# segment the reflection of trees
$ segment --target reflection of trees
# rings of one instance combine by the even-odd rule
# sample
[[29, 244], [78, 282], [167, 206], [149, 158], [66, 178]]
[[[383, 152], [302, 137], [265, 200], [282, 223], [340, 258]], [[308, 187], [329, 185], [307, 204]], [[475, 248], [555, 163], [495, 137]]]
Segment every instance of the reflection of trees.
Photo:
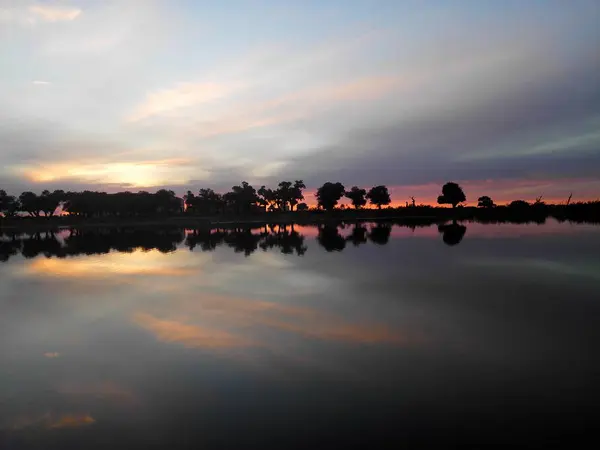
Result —
[[259, 248], [265, 250], [280, 248], [282, 253], [288, 254], [295, 253], [298, 255], [302, 255], [306, 252], [307, 248], [304, 243], [306, 237], [294, 230], [294, 225], [268, 225], [258, 229], [251, 227], [241, 227], [228, 230], [224, 229], [211, 230], [207, 229], [203, 230], [195, 230], [188, 234], [185, 244], [192, 251], [197, 245], [204, 251], [210, 251], [214, 250], [221, 245], [226, 245], [232, 248], [237, 252], [243, 253], [247, 256], [251, 254]]
[[451, 246], [459, 244], [462, 240], [466, 232], [467, 228], [466, 226], [458, 224], [454, 221], [452, 224], [438, 225], [438, 231], [443, 234], [442, 238], [445, 244]]
[[291, 224], [288, 231], [288, 225], [279, 225], [276, 232], [274, 224], [270, 226], [270, 232], [264, 234], [260, 246], [263, 250], [272, 249], [275, 247], [279, 247], [284, 254], [291, 254], [295, 252], [299, 256], [304, 255], [307, 249], [306, 245], [304, 243], [305, 239], [303, 235], [294, 230], [294, 225]]
[[42, 254], [48, 257], [53, 256], [64, 257], [65, 255], [64, 249], [56, 238], [54, 233], [48, 232], [37, 233], [29, 237], [29, 239], [21, 240], [20, 253], [26, 258], [33, 258]]
[[341, 235], [338, 230], [338, 225], [333, 225], [327, 224], [325, 225], [320, 225], [318, 229], [318, 233], [317, 240], [322, 247], [328, 252], [335, 251], [342, 251], [345, 247], [346, 241]]
[[379, 223], [371, 228], [369, 235], [369, 239], [374, 243], [379, 245], [383, 245], [388, 244], [391, 233], [392, 228], [391, 224], [385, 223]]
[[361, 223], [356, 223], [350, 235], [345, 239], [350, 242], [355, 246], [359, 246], [359, 245], [367, 243], [367, 228], [360, 224]]
[[[237, 226], [233, 228], [206, 228], [187, 231], [179, 227], [105, 228], [73, 229], [64, 233], [63, 239], [53, 232], [36, 233], [25, 235], [15, 233], [9, 234], [0, 234], [0, 262], [8, 261], [11, 257], [20, 253], [27, 258], [33, 258], [40, 255], [60, 257], [79, 255], [105, 254], [112, 251], [131, 252], [140, 249], [147, 251], [156, 250], [165, 253], [175, 251], [182, 242], [191, 250], [212, 251], [221, 246], [226, 246], [247, 256], [259, 249], [265, 251], [278, 249], [284, 254], [304, 255], [308, 248], [305, 241], [305, 236], [296, 230], [293, 224], [271, 225], [257, 225]], [[389, 242], [393, 225], [412, 228], [430, 225], [413, 221], [400, 223], [388, 221], [372, 223], [368, 228], [364, 223], [344, 224], [329, 223], [317, 225], [317, 243], [328, 252], [345, 250], [347, 241], [357, 247], [369, 241], [378, 245], [384, 245]], [[466, 227], [454, 223], [449, 225], [440, 225], [438, 229], [443, 235], [444, 242], [449, 245], [457, 245], [466, 233]]]
[[8, 235], [2, 236], [3, 239], [0, 240], [0, 262], [5, 262], [9, 260], [11, 256], [15, 256], [20, 252], [22, 244], [21, 240], [18, 240], [16, 234], [12, 233], [9, 237]]
[[165, 253], [175, 251], [184, 238], [183, 230], [176, 228], [128, 228], [122, 229], [114, 228], [96, 230], [73, 230], [65, 240], [65, 245], [67, 249], [67, 254], [73, 255], [82, 254], [103, 254], [113, 250], [130, 253], [137, 249], [141, 249], [146, 251], [155, 250]]

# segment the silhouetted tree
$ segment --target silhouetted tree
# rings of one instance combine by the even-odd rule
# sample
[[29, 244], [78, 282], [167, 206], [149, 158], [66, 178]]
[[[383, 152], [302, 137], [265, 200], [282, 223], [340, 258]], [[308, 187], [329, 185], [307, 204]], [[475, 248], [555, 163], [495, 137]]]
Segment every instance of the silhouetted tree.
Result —
[[295, 206], [304, 199], [303, 191], [306, 187], [302, 180], [295, 180], [295, 181], [292, 187], [291, 186], [288, 202], [290, 206], [290, 210], [293, 211]]
[[41, 209], [41, 203], [39, 197], [35, 193], [28, 191], [22, 193], [19, 197], [19, 201], [21, 205], [22, 210], [27, 213], [31, 216], [39, 217]]
[[493, 208], [495, 205], [492, 199], [488, 196], [482, 196], [478, 198], [478, 207], [483, 208]]
[[365, 197], [366, 195], [366, 190], [360, 188], [354, 185], [350, 190], [346, 192], [345, 196], [350, 199], [353, 206], [357, 209], [361, 208], [365, 205], [367, 201]]
[[41, 195], [38, 199], [39, 205], [40, 210], [44, 213], [45, 216], [53, 216], [60, 203], [65, 200], [65, 192], [61, 190], [55, 190], [52, 194], [49, 190], [44, 190]]
[[341, 198], [344, 194], [345, 190], [344, 186], [338, 182], [335, 183], [327, 182], [317, 190], [316, 197], [318, 201], [318, 205], [323, 208], [329, 211], [334, 209], [337, 204]]
[[258, 197], [255, 189], [244, 180], [240, 186], [233, 186], [231, 192], [226, 193], [223, 197], [226, 202], [234, 209], [236, 213], [247, 213], [251, 211], [253, 206], [257, 204], [258, 200]]
[[442, 237], [445, 244], [452, 246], [459, 244], [462, 240], [466, 232], [466, 226], [457, 224], [455, 221], [451, 224], [439, 225], [437, 230], [444, 235]]
[[275, 192], [271, 189], [267, 188], [263, 185], [257, 192], [257, 204], [263, 208], [264, 208], [265, 212], [267, 211], [269, 207], [276, 203], [276, 197]]
[[391, 233], [392, 228], [390, 224], [382, 223], [378, 223], [376, 226], [372, 227], [369, 234], [369, 238], [374, 244], [383, 245], [388, 244]]
[[514, 200], [509, 204], [509, 208], [516, 209], [527, 209], [530, 205], [527, 201], [521, 200]]
[[189, 213], [195, 213], [196, 203], [197, 201], [195, 196], [193, 192], [189, 190], [186, 193], [183, 198], [184, 199], [185, 211]]
[[6, 217], [13, 217], [17, 214], [20, 209], [20, 205], [18, 200], [13, 196], [7, 194], [4, 190], [0, 190], [0, 212]]
[[456, 183], [452, 182], [448, 182], [443, 186], [442, 191], [442, 195], [437, 198], [438, 204], [451, 204], [454, 209], [459, 203], [466, 201], [466, 197], [461, 187]]
[[378, 185], [380, 186], [375, 186], [370, 189], [366, 196], [366, 197], [370, 202], [371, 204], [376, 205], [379, 210], [383, 205], [387, 205], [391, 203], [390, 195], [386, 186], [382, 185]]
[[533, 205], [533, 206], [540, 207], [546, 206], [546, 203], [542, 200], [543, 196], [538, 196], [540, 197], [537, 197]]
[[307, 211], [309, 208], [307, 204], [305, 203], [299, 203], [297, 206], [297, 211]]

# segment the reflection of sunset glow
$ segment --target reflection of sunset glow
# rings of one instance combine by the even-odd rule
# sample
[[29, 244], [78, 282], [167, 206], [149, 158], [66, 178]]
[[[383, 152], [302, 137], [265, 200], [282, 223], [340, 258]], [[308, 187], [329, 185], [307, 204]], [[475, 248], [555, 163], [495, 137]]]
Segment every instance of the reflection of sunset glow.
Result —
[[[272, 331], [288, 333], [305, 338], [353, 343], [371, 344], [376, 343], [406, 344], [415, 338], [392, 331], [382, 324], [354, 324], [333, 315], [310, 308], [302, 308], [271, 302], [205, 294], [194, 299], [171, 297], [168, 306], [168, 310], [158, 312], [154, 315], [142, 311], [134, 315], [133, 322], [156, 335], [157, 339], [164, 342], [179, 343], [187, 347], [218, 348], [231, 347], [260, 346], [273, 347], [274, 343], [267, 340], [261, 341], [258, 336], [262, 333]], [[186, 322], [171, 318], [159, 319], [157, 316], [186, 317]], [[190, 321], [209, 323], [211, 328], [190, 324]]]
[[72, 278], [94, 278], [109, 275], [140, 275], [177, 277], [198, 273], [194, 269], [183, 267], [173, 267], [170, 260], [165, 260], [165, 255], [157, 251], [144, 252], [137, 251], [132, 253], [112, 253], [93, 258], [77, 259], [36, 259], [26, 268], [27, 272], [45, 276], [54, 276]]
[[71, 428], [83, 426], [90, 425], [96, 422], [95, 419], [88, 414], [70, 414], [61, 416], [57, 421], [51, 423], [48, 428], [54, 429], [59, 428]]
[[91, 425], [97, 421], [88, 413], [71, 413], [58, 415], [48, 412], [47, 413], [35, 416], [21, 416], [10, 422], [8, 427], [13, 430], [20, 430], [32, 428], [54, 429], [74, 428]]
[[122, 404], [130, 404], [138, 402], [135, 395], [128, 389], [112, 381], [100, 381], [102, 382], [82, 383], [67, 383], [59, 385], [56, 389], [57, 392], [63, 395], [82, 396], [88, 396], [116, 401]]
[[253, 345], [250, 341], [217, 329], [211, 329], [187, 324], [172, 320], [167, 320], [159, 319], [151, 315], [143, 313], [139, 313], [134, 316], [134, 321], [139, 325], [156, 335], [158, 340], [171, 343], [175, 342], [191, 348], [221, 348], [244, 347]]
[[188, 161], [173, 159], [165, 160], [130, 162], [104, 163], [57, 163], [39, 168], [25, 168], [19, 171], [30, 180], [37, 183], [50, 182], [67, 179], [73, 179], [83, 181], [121, 184], [136, 187], [165, 184], [167, 180], [171, 183], [185, 183], [190, 177]]

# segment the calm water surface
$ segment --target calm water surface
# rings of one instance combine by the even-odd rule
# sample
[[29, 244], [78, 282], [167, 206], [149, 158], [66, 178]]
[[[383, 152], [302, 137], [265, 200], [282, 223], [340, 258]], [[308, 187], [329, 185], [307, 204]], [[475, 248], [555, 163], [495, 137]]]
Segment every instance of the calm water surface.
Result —
[[594, 434], [600, 376], [600, 226], [550, 223], [543, 225], [481, 225], [411, 228], [382, 224], [310, 227], [199, 231], [171, 229], [83, 231], [25, 236], [4, 234], [0, 239], [0, 449], [191, 448], [411, 448], [427, 445], [485, 448], [495, 445], [542, 447], [557, 443], [565, 447]]

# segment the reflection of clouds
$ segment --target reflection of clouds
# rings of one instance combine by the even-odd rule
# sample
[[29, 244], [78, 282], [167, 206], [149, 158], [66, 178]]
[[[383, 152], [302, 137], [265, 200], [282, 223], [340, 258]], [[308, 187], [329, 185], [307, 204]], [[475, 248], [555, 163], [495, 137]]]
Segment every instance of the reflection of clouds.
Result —
[[[312, 308], [302, 308], [279, 303], [205, 294], [190, 300], [185, 297], [171, 297], [164, 310], [159, 309], [153, 313], [139, 312], [134, 315], [133, 319], [135, 323], [154, 333], [158, 339], [164, 342], [176, 342], [188, 347], [217, 348], [225, 348], [255, 346], [274, 346], [272, 339], [261, 338], [262, 334], [272, 332], [285, 333], [297, 337], [351, 343], [378, 343], [407, 344], [413, 339], [407, 335], [393, 331], [383, 325], [354, 323], [328, 313]], [[209, 323], [210, 327], [202, 326], [203, 322]], [[185, 320], [173, 318], [184, 316]]]
[[49, 358], [57, 358], [61, 355], [57, 352], [46, 352], [45, 354], [44, 352], [44, 357]]
[[529, 271], [538, 271], [547, 272], [548, 276], [557, 275], [585, 277], [596, 280], [600, 280], [600, 265], [595, 262], [579, 262], [571, 261], [567, 264], [559, 261], [537, 258], [506, 258], [476, 258], [465, 261], [465, 264], [477, 267], [502, 269], [502, 271], [514, 270], [520, 273], [526, 273]]
[[247, 340], [242, 338], [217, 329], [204, 328], [199, 326], [186, 324], [175, 320], [170, 320], [160, 319], [145, 313], [137, 313], [134, 317], [135, 324], [136, 323], [154, 334], [160, 341], [172, 343], [179, 343], [187, 347], [194, 348], [220, 348], [243, 347], [253, 344]]
[[48, 412], [37, 416], [24, 416], [18, 417], [8, 424], [7, 428], [14, 431], [25, 430], [33, 428], [40, 429], [56, 429], [73, 428], [91, 425], [97, 421], [88, 413], [75, 413], [59, 414], [59, 415]]
[[70, 396], [77, 396], [94, 397], [126, 404], [130, 404], [137, 403], [137, 399], [133, 392], [126, 388], [112, 381], [100, 381], [102, 382], [79, 383], [80, 382], [70, 383], [64, 383], [58, 386], [55, 390], [60, 394]]
[[83, 426], [90, 425], [96, 422], [95, 419], [88, 414], [66, 414], [68, 415], [63, 415], [57, 420], [51, 423], [48, 428], [54, 429], [59, 428], [71, 428]]
[[137, 251], [132, 253], [112, 253], [95, 257], [90, 257], [71, 259], [36, 259], [26, 266], [25, 270], [26, 274], [34, 274], [40, 276], [46, 276], [76, 278], [91, 278], [104, 277], [108, 275], [142, 275], [172, 277], [192, 275], [196, 273], [196, 269], [191, 268], [184, 265], [173, 265], [174, 260], [155, 250], [148, 252]]

